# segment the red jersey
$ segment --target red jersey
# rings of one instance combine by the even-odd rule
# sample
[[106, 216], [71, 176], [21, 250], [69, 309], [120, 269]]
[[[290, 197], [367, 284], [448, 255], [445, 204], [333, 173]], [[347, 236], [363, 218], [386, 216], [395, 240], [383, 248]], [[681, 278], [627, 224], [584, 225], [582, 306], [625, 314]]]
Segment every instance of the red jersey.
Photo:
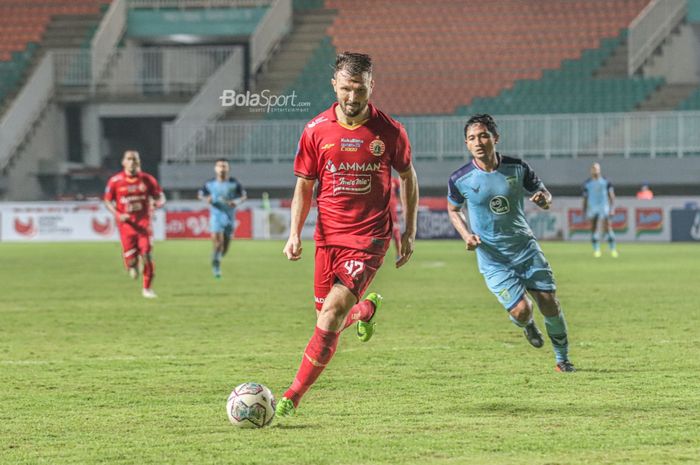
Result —
[[119, 213], [128, 213], [130, 216], [129, 221], [135, 223], [150, 219], [150, 213], [151, 207], [150, 198], [156, 199], [160, 197], [162, 190], [155, 178], [149, 174], [143, 172], [139, 172], [134, 176], [129, 176], [123, 171], [110, 178], [107, 184], [104, 196], [104, 200], [116, 203], [116, 208]]
[[317, 245], [334, 245], [373, 251], [385, 251], [391, 238], [392, 222], [390, 212], [391, 180], [391, 167], [400, 172], [406, 171], [411, 166], [411, 147], [404, 127], [369, 103], [370, 117], [365, 123], [351, 128], [338, 121], [335, 112], [336, 104], [319, 115], [306, 125], [301, 137], [294, 164], [295, 175], [307, 179], [318, 179], [317, 199], [318, 218], [314, 237]]

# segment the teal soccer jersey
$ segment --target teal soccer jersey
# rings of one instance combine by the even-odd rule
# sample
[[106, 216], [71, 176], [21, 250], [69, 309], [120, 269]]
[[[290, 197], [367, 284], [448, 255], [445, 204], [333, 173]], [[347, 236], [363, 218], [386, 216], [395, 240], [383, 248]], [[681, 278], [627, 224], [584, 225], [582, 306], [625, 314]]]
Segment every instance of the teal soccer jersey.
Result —
[[612, 183], [604, 177], [600, 177], [597, 179], [590, 178], [584, 183], [582, 195], [587, 198], [587, 210], [585, 213], [589, 219], [595, 216], [600, 216], [607, 217], [610, 213], [609, 193], [613, 191]]
[[486, 172], [478, 168], [472, 161], [455, 171], [450, 177], [448, 187], [448, 201], [454, 206], [462, 206], [466, 203], [470, 227], [474, 234], [479, 235], [482, 243], [477, 252], [492, 260], [508, 263], [519, 263], [528, 258], [526, 245], [535, 238], [524, 216], [523, 199], [525, 195], [533, 193], [545, 187], [528, 164], [521, 160], [496, 154], [500, 164], [494, 172]]
[[220, 181], [213, 179], [206, 182], [200, 191], [200, 195], [204, 197], [211, 196], [210, 215], [210, 229], [212, 233], [223, 232], [227, 229], [232, 229], [234, 225], [235, 216], [235, 208], [227, 204], [232, 200], [242, 197], [245, 192], [241, 184], [234, 177], [230, 177], [227, 181]]
[[484, 172], [472, 161], [457, 170], [451, 175], [448, 185], [448, 202], [458, 207], [467, 206], [470, 230], [481, 238], [481, 243], [476, 249], [479, 270], [484, 276], [487, 286], [507, 310], [517, 304], [527, 290], [552, 291], [556, 288], [551, 270], [526, 220], [523, 207], [523, 197], [545, 188], [544, 185], [527, 163], [521, 160], [496, 154], [500, 164], [494, 172]]

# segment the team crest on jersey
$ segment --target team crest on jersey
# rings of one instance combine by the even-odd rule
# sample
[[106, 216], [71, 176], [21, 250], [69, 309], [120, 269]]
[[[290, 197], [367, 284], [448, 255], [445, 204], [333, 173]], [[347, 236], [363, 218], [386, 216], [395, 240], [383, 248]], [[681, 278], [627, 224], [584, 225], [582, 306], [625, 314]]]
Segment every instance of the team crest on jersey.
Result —
[[511, 300], [511, 297], [509, 291], [506, 289], [502, 289], [498, 294], [500, 298], [507, 302]]
[[507, 198], [503, 196], [494, 196], [489, 202], [489, 206], [492, 212], [498, 215], [506, 214], [510, 211], [510, 207], [509, 202]]
[[384, 153], [386, 149], [385, 143], [377, 136], [377, 138], [370, 143], [369, 146], [370, 151], [373, 155], [378, 157], [384, 154]]

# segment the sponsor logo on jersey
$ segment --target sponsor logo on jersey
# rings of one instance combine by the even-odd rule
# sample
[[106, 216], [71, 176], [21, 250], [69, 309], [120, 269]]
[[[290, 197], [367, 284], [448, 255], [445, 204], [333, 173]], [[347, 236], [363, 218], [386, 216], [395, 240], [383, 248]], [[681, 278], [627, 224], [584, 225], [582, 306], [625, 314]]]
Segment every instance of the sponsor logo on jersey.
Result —
[[334, 173], [338, 170], [337, 169], [332, 160], [328, 160], [328, 161], [326, 164], [326, 169], [332, 173]]
[[321, 147], [321, 150], [327, 150], [335, 146], [335, 144], [333, 143], [327, 143]]
[[501, 299], [507, 302], [511, 300], [511, 296], [508, 290], [506, 289], [502, 289], [498, 294]]
[[327, 121], [327, 119], [324, 115], [320, 117], [313, 120], [309, 123], [307, 125], [308, 128], [313, 128], [317, 125], [323, 122]]
[[635, 233], [636, 237], [646, 234], [658, 234], [662, 232], [663, 226], [663, 208], [637, 208], [635, 211]]
[[353, 152], [357, 152], [364, 142], [362, 139], [352, 138], [341, 138], [341, 151]]
[[346, 162], [342, 162], [338, 167], [338, 171], [348, 171], [371, 172], [377, 172], [381, 171], [381, 163], [378, 162], [374, 163], [363, 163], [351, 162], [353, 163]]
[[343, 173], [335, 173], [333, 176], [333, 195], [346, 194], [363, 195], [369, 193], [371, 190], [371, 175], [367, 174]]
[[379, 157], [383, 155], [386, 149], [386, 146], [384, 142], [377, 135], [377, 138], [370, 143], [369, 146], [370, 152], [375, 156]]
[[492, 212], [498, 215], [502, 215], [506, 214], [510, 211], [510, 207], [509, 202], [507, 198], [503, 196], [494, 196], [489, 202], [489, 206]]

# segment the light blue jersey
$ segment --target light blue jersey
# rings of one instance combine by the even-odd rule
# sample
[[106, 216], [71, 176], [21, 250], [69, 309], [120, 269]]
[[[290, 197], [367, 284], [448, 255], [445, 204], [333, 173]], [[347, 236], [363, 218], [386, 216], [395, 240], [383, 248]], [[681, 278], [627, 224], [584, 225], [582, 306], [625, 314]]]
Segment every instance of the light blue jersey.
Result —
[[602, 176], [597, 179], [590, 178], [584, 183], [582, 195], [587, 199], [587, 206], [586, 217], [591, 218], [596, 216], [603, 217], [608, 217], [610, 214], [610, 204], [609, 193], [614, 193], [612, 183]]
[[448, 200], [452, 205], [460, 207], [466, 204], [471, 231], [480, 237], [481, 243], [476, 249], [479, 270], [484, 276], [489, 289], [493, 292], [506, 309], [512, 308], [522, 297], [527, 289], [542, 291], [552, 291], [556, 289], [550, 268], [526, 220], [523, 205], [524, 196], [544, 189], [544, 185], [527, 163], [521, 160], [496, 154], [500, 164], [494, 172], [486, 172], [478, 168], [473, 161], [456, 170], [450, 177], [448, 185]]
[[246, 194], [241, 184], [234, 177], [230, 177], [227, 181], [219, 181], [214, 178], [206, 182], [200, 191], [200, 196], [206, 197], [211, 195], [210, 216], [210, 231], [214, 233], [225, 232], [223, 233], [232, 234], [235, 220], [235, 208], [227, 204], [232, 200], [239, 198]]

